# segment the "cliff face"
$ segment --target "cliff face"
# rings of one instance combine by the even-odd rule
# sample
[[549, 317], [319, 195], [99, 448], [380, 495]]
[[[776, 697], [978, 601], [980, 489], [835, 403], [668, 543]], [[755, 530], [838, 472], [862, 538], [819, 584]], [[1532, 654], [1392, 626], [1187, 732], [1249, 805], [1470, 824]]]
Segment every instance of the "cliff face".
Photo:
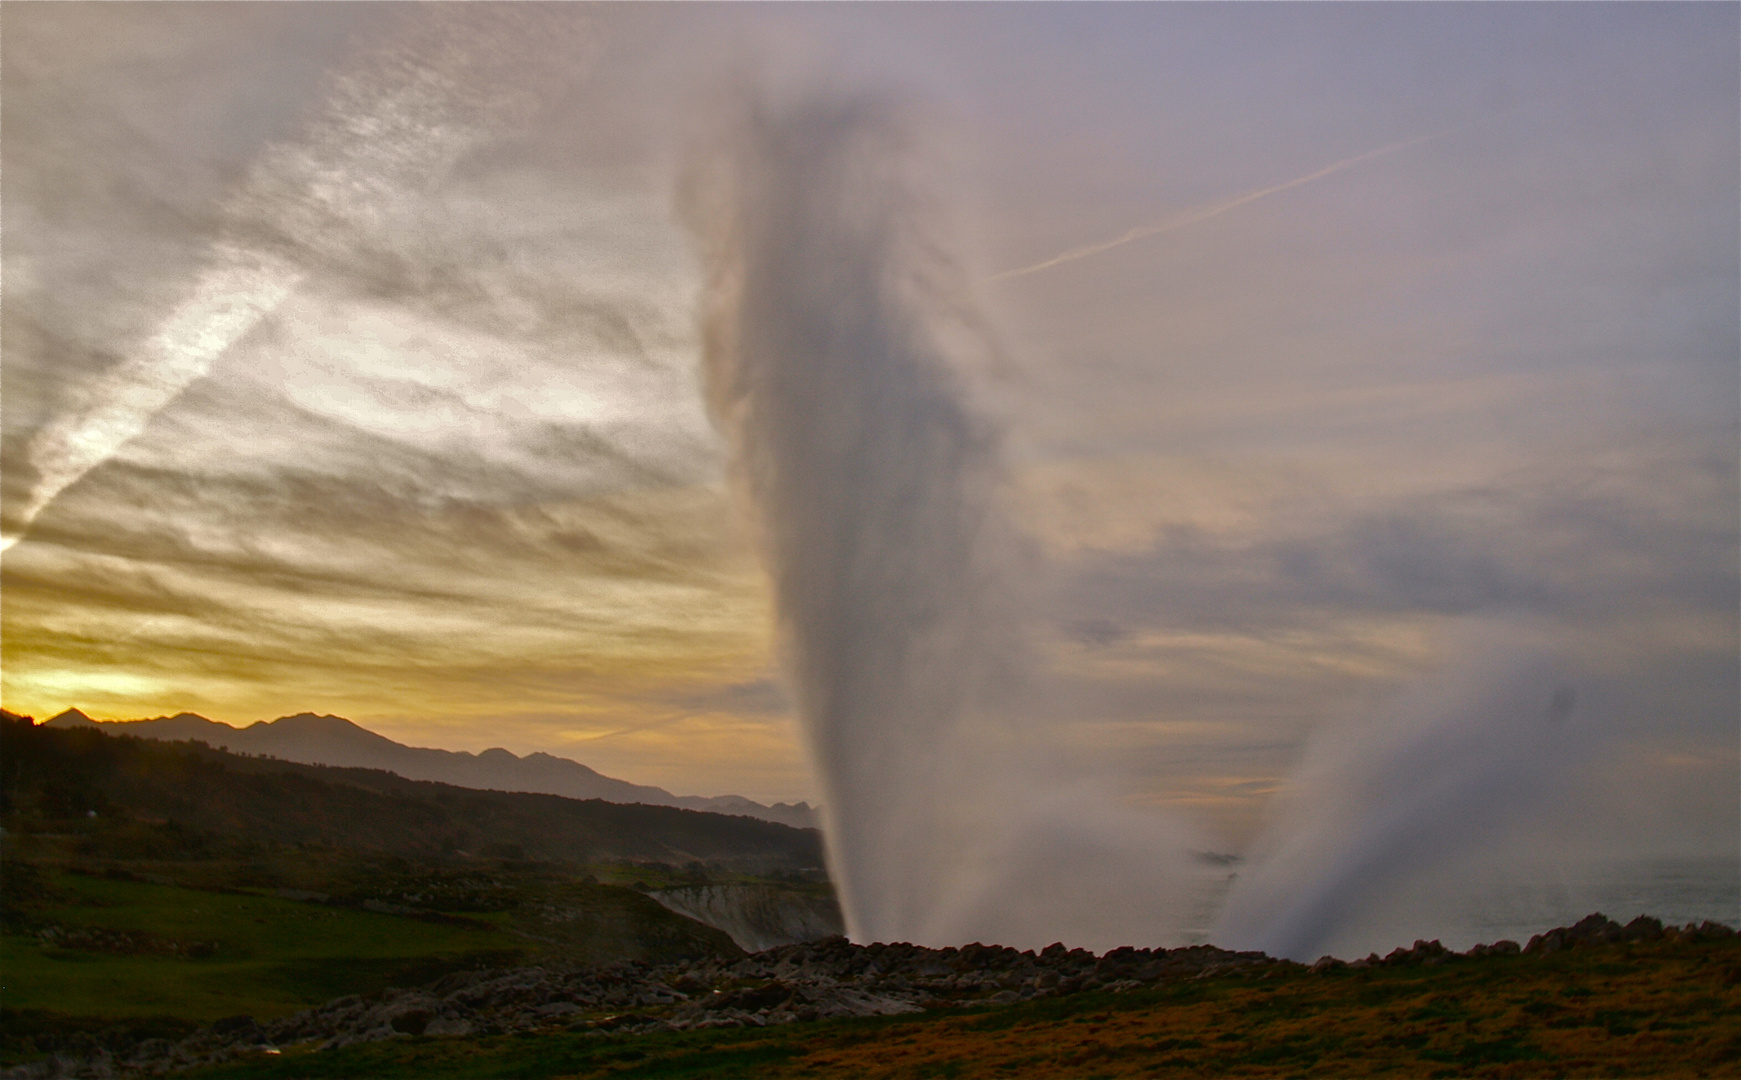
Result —
[[667, 909], [726, 932], [741, 948], [751, 952], [843, 934], [843, 919], [833, 897], [762, 885], [714, 884], [658, 891], [648, 894]]

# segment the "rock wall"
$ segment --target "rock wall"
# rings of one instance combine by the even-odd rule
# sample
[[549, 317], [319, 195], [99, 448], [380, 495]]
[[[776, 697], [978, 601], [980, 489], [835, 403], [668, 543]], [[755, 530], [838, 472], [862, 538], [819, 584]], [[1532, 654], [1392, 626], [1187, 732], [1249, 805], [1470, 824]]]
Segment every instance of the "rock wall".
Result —
[[813, 941], [843, 933], [843, 922], [837, 902], [831, 897], [765, 885], [714, 884], [657, 891], [648, 894], [665, 908], [726, 932], [742, 949], [753, 953], [784, 945]]

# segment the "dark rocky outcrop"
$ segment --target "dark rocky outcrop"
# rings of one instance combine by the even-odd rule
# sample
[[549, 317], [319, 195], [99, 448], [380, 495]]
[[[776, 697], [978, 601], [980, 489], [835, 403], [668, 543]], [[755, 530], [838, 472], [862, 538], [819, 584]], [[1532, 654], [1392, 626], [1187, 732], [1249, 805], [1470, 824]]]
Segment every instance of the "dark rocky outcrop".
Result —
[[[244, 1016], [216, 1022], [177, 1042], [154, 1038], [129, 1047], [78, 1048], [3, 1072], [5, 1080], [152, 1075], [301, 1043], [327, 1049], [384, 1039], [495, 1034], [554, 1030], [629, 1033], [770, 1025], [1007, 1003], [1092, 991], [1115, 993], [1187, 979], [1267, 977], [1286, 972], [1332, 973], [1361, 968], [1443, 964], [1460, 958], [1435, 940], [1348, 964], [1327, 956], [1309, 968], [1257, 952], [1234, 952], [1206, 945], [1169, 949], [1118, 948], [1101, 956], [1056, 944], [1038, 952], [978, 944], [940, 950], [899, 943], [862, 946], [839, 937], [767, 950], [741, 959], [701, 959], [662, 965], [626, 962], [595, 969], [514, 968], [456, 973], [421, 988], [345, 997], [291, 1016], [261, 1023]], [[1694, 941], [1731, 936], [1735, 931], [1715, 923], [1667, 929], [1643, 916], [1623, 926], [1594, 914], [1573, 925], [1535, 936], [1524, 950], [1511, 941], [1477, 946], [1461, 957], [1544, 956], [1559, 949], [1662, 939]]]
[[1570, 927], [1557, 928], [1534, 936], [1522, 950], [1525, 955], [1546, 955], [1563, 949], [1632, 941], [1652, 941], [1664, 938], [1689, 941], [1710, 940], [1732, 936], [1735, 932], [1727, 926], [1710, 921], [1697, 925], [1689, 924], [1682, 928], [1664, 928], [1658, 920], [1640, 915], [1623, 927], [1599, 914], [1591, 914]]

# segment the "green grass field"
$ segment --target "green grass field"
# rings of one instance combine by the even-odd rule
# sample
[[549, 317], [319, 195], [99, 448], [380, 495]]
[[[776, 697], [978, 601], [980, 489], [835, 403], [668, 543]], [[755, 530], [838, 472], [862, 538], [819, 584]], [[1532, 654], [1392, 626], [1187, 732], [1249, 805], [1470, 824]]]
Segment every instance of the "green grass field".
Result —
[[597, 965], [630, 958], [654, 961], [738, 952], [726, 935], [677, 916], [635, 890], [596, 883], [586, 868], [515, 860], [419, 860], [330, 848], [247, 843], [101, 820], [43, 833], [6, 832], [0, 895], [0, 1067], [54, 1052], [123, 1045], [140, 1038], [178, 1038], [210, 1020], [245, 1014], [265, 1020], [343, 996], [424, 984], [455, 970], [537, 963]]
[[[264, 1018], [281, 1015], [349, 993], [367, 993], [392, 985], [414, 985], [460, 966], [512, 963], [529, 953], [527, 940], [477, 919], [444, 923], [242, 893], [223, 893], [50, 870], [40, 873], [38, 896], [18, 899], [35, 931], [0, 934], [0, 1006], [90, 1017], [171, 1016], [202, 1021], [244, 1013]], [[62, 928], [45, 942], [42, 927]]]

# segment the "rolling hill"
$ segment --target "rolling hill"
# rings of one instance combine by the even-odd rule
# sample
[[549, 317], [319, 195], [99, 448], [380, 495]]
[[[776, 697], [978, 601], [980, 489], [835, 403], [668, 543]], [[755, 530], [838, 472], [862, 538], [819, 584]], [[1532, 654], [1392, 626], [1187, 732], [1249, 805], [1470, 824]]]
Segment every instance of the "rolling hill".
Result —
[[821, 875], [823, 863], [820, 833], [744, 816], [535, 793], [483, 790], [405, 777], [380, 769], [310, 765], [262, 757], [248, 757], [195, 742], [169, 743], [109, 733], [118, 725], [73, 724], [43, 725], [7, 713], [0, 717], [3, 813], [55, 819], [117, 815], [150, 827], [172, 823], [179, 828], [281, 843], [328, 843], [354, 849], [423, 857], [485, 851], [520, 851], [524, 857], [579, 863], [636, 862], [702, 866], [742, 872]]

